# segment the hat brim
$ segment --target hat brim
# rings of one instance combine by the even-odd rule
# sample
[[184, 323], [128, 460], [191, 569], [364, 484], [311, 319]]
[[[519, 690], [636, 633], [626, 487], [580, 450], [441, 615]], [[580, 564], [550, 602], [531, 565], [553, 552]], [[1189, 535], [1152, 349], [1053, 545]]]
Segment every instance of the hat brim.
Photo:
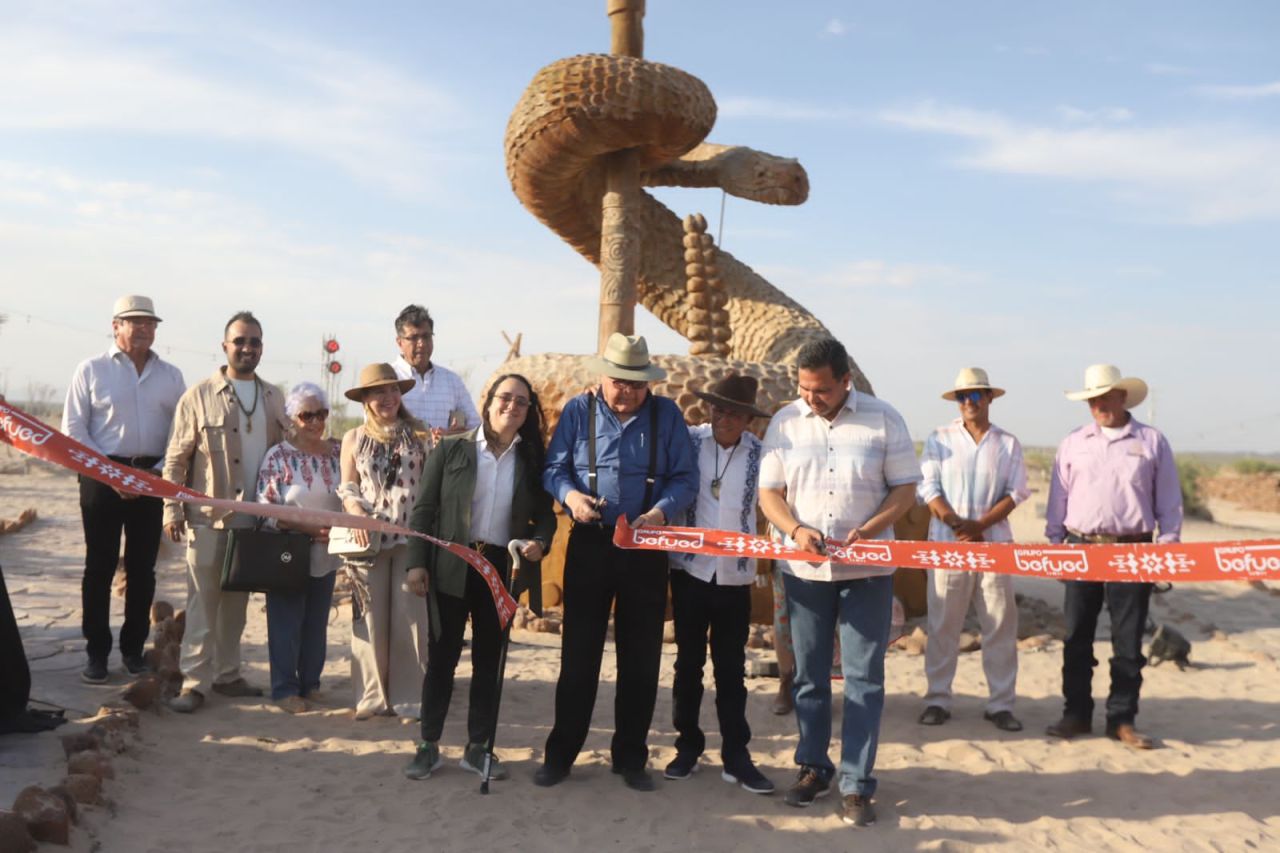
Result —
[[362, 402], [365, 394], [369, 391], [377, 388], [392, 385], [397, 385], [402, 395], [406, 393], [416, 385], [416, 380], [412, 379], [405, 379], [403, 380], [385, 380], [349, 389], [343, 393], [346, 398], [355, 402]]
[[974, 385], [958, 388], [954, 388], [948, 391], [944, 392], [941, 396], [943, 400], [955, 401], [958, 393], [963, 391], [980, 390], [992, 391], [992, 399], [997, 398], [1002, 396], [1006, 393], [1004, 389], [992, 386], [982, 385]]
[[157, 322], [164, 322], [154, 313], [142, 311], [128, 311], [123, 313], [114, 315], [114, 319], [120, 319], [143, 318], [155, 320]]
[[731, 411], [748, 414], [757, 418], [770, 418], [771, 415], [750, 404], [724, 397], [709, 392], [693, 391], [696, 397], [712, 404]]
[[666, 370], [651, 363], [642, 368], [633, 369], [618, 365], [596, 355], [589, 360], [587, 366], [594, 372], [625, 381], [652, 381], [664, 379], [667, 375]]
[[1086, 401], [1103, 395], [1114, 389], [1118, 389], [1126, 391], [1125, 409], [1132, 409], [1141, 404], [1147, 396], [1149, 391], [1147, 383], [1139, 378], [1131, 377], [1125, 377], [1110, 385], [1097, 388], [1071, 392], [1064, 392], [1067, 399], [1074, 401]]

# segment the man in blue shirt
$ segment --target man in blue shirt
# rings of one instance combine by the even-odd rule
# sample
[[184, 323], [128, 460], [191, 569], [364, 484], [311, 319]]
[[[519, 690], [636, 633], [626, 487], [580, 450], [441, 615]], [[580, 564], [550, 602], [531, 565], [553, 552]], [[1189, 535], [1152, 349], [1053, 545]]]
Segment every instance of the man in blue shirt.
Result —
[[697, 462], [683, 417], [674, 401], [649, 394], [648, 382], [666, 377], [663, 369], [651, 364], [644, 337], [613, 334], [593, 366], [602, 374], [599, 388], [571, 399], [565, 406], [548, 449], [543, 485], [573, 518], [564, 567], [564, 613], [561, 668], [555, 695], [555, 721], [534, 783], [547, 788], [566, 779], [590, 728], [610, 612], [614, 609], [617, 665], [616, 724], [611, 746], [613, 769], [632, 790], [653, 791], [654, 783], [647, 770], [647, 736], [657, 696], [668, 573], [668, 558], [664, 552], [620, 549], [612, 544], [613, 527], [621, 514], [634, 526], [663, 525], [686, 509], [695, 498], [698, 484]]

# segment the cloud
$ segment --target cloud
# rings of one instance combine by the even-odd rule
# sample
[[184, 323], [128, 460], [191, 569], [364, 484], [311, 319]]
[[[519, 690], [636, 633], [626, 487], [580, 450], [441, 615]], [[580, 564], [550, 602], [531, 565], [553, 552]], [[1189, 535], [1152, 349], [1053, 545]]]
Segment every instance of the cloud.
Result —
[[1079, 108], [1069, 105], [1061, 105], [1057, 109], [1059, 115], [1066, 121], [1072, 123], [1090, 124], [1103, 123], [1121, 123], [1131, 121], [1134, 115], [1129, 109], [1121, 107], [1110, 107], [1091, 110]]
[[767, 119], [777, 121], [848, 121], [859, 117], [856, 112], [847, 108], [769, 98], [745, 97], [728, 97], [717, 100], [718, 117], [733, 119]]
[[882, 123], [909, 130], [963, 138], [972, 142], [972, 149], [955, 160], [960, 167], [982, 171], [1095, 183], [1111, 187], [1117, 197], [1158, 217], [1197, 224], [1214, 224], [1280, 218], [1280, 137], [1223, 127], [1107, 127], [1094, 125], [1062, 128], [1022, 123], [1000, 114], [923, 102], [906, 108], [886, 111], [879, 116]]
[[1271, 83], [1247, 85], [1208, 85], [1198, 86], [1194, 90], [1197, 94], [1214, 99], [1234, 101], [1243, 100], [1253, 100], [1280, 96], [1280, 80]]
[[826, 24], [823, 31], [824, 35], [836, 37], [844, 36], [848, 31], [846, 24], [838, 18], [832, 18]]

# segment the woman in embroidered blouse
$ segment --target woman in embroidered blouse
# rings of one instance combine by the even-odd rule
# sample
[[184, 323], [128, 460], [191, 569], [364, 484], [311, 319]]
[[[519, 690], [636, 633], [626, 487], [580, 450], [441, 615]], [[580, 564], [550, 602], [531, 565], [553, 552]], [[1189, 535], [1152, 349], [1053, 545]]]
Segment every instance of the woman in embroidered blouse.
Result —
[[[266, 597], [272, 698], [287, 712], [296, 713], [308, 710], [307, 699], [318, 700], [321, 673], [325, 662], [328, 618], [339, 560], [327, 554], [329, 527], [270, 520], [266, 524], [311, 535], [310, 580], [305, 590], [297, 593], [271, 592]], [[325, 436], [328, 402], [322, 389], [308, 381], [295, 386], [289, 393], [284, 406], [293, 426], [291, 437], [268, 449], [260, 468], [257, 483], [257, 501], [328, 511], [339, 510], [339, 442]]]
[[[427, 609], [423, 600], [402, 588], [408, 559], [408, 546], [405, 536], [380, 534], [380, 544], [375, 557], [347, 560], [345, 568], [353, 587], [352, 680], [356, 696], [356, 720], [379, 714], [416, 719], [420, 716], [420, 692], [427, 656]], [[407, 528], [431, 439], [426, 426], [406, 412], [401, 395], [415, 384], [413, 379], [400, 380], [388, 363], [367, 365], [360, 373], [359, 384], [346, 392], [347, 398], [363, 404], [365, 423], [348, 431], [342, 440], [340, 497], [346, 513], [377, 518]], [[361, 545], [368, 543], [367, 531], [356, 528], [352, 537]]]

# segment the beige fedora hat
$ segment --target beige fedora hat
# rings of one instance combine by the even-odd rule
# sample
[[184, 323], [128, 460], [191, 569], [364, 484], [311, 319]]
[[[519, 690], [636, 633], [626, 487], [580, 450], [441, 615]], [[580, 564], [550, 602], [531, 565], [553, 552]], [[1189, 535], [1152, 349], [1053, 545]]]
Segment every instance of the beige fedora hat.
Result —
[[400, 379], [390, 364], [384, 363], [374, 363], [364, 366], [359, 375], [358, 384], [343, 393], [348, 399], [358, 402], [362, 401], [366, 391], [388, 385], [398, 385], [402, 394], [411, 389], [415, 384], [415, 379]]
[[962, 368], [957, 375], [952, 389], [941, 395], [943, 399], [955, 401], [957, 392], [971, 390], [991, 390], [993, 398], [999, 397], [1005, 394], [1005, 390], [991, 385], [987, 373], [984, 369], [975, 367]]
[[1122, 377], [1119, 367], [1108, 364], [1095, 364], [1085, 369], [1084, 390], [1063, 392], [1067, 398], [1074, 401], [1088, 400], [1102, 395], [1113, 389], [1120, 389], [1126, 391], [1125, 407], [1130, 410], [1140, 404], [1148, 394], [1147, 382], [1135, 377]]
[[113, 319], [142, 318], [149, 318], [161, 323], [161, 319], [155, 314], [153, 301], [149, 297], [138, 295], [127, 295], [119, 298], [115, 301], [113, 309]]
[[614, 332], [609, 338], [602, 354], [589, 360], [588, 365], [592, 370], [614, 378], [630, 381], [651, 381], [665, 378], [667, 374], [665, 370], [651, 363], [646, 341], [643, 336], [629, 336]]

